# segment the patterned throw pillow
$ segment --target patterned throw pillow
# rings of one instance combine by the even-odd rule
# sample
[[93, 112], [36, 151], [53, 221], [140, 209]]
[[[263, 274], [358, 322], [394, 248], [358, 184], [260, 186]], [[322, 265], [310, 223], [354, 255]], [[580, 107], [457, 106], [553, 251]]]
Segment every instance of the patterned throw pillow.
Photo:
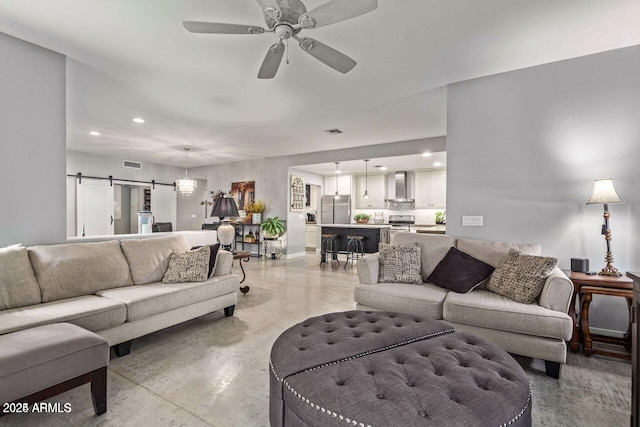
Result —
[[546, 279], [552, 272], [559, 262], [557, 258], [528, 255], [523, 254], [518, 251], [511, 249], [503, 263], [496, 268], [487, 285], [487, 290], [494, 292], [519, 302], [526, 304], [532, 303], [540, 294], [544, 286]]
[[411, 245], [399, 245], [397, 246], [385, 245], [380, 249], [379, 263], [380, 265], [378, 282], [395, 283], [422, 284], [421, 267], [421, 250], [418, 242]]
[[186, 252], [175, 252], [171, 254], [168, 267], [162, 279], [163, 284], [172, 283], [194, 282], [205, 281], [208, 277], [208, 273], [210, 254], [210, 246], [205, 246], [201, 248]]

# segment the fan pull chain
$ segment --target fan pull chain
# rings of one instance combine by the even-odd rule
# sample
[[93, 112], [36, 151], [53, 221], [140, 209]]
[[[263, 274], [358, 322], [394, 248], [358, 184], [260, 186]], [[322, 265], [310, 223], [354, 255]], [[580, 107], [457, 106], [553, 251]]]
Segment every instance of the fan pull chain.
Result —
[[286, 43], [286, 56], [287, 54], [286, 61], [287, 66], [290, 62], [289, 61], [289, 41], [287, 38]]

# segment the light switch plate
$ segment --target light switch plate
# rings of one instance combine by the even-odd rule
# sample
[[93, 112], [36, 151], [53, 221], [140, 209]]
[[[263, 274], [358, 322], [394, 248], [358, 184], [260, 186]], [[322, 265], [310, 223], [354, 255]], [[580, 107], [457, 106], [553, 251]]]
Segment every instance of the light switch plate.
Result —
[[462, 216], [462, 226], [473, 226], [482, 227], [483, 225], [483, 216]]
[[196, 214], [192, 213], [191, 215], [190, 213], [190, 218], [192, 219], [196, 219], [197, 215], [196, 217]]

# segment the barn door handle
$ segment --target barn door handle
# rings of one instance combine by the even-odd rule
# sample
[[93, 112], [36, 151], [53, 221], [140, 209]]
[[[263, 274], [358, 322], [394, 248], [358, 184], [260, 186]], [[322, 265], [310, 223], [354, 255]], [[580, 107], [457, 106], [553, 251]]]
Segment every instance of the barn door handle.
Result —
[[110, 216], [110, 220], [111, 224], [109, 225], [113, 225], [114, 220], [113, 215]]

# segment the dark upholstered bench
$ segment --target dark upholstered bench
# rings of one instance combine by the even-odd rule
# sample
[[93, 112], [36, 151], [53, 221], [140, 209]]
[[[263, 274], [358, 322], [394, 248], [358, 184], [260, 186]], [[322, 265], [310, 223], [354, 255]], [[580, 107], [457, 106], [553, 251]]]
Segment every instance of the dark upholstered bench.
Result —
[[69, 323], [59, 323], [32, 328], [0, 336], [0, 404], [13, 402], [36, 403], [86, 383], [91, 383], [91, 393], [96, 416], [107, 411], [107, 366], [109, 362], [109, 346], [105, 339], [94, 333]]
[[530, 426], [532, 402], [528, 378], [518, 363], [505, 351], [473, 335], [457, 333], [447, 324], [412, 315], [387, 312], [348, 311], [311, 318], [285, 331], [273, 345], [270, 361], [270, 426], [459, 426]]

